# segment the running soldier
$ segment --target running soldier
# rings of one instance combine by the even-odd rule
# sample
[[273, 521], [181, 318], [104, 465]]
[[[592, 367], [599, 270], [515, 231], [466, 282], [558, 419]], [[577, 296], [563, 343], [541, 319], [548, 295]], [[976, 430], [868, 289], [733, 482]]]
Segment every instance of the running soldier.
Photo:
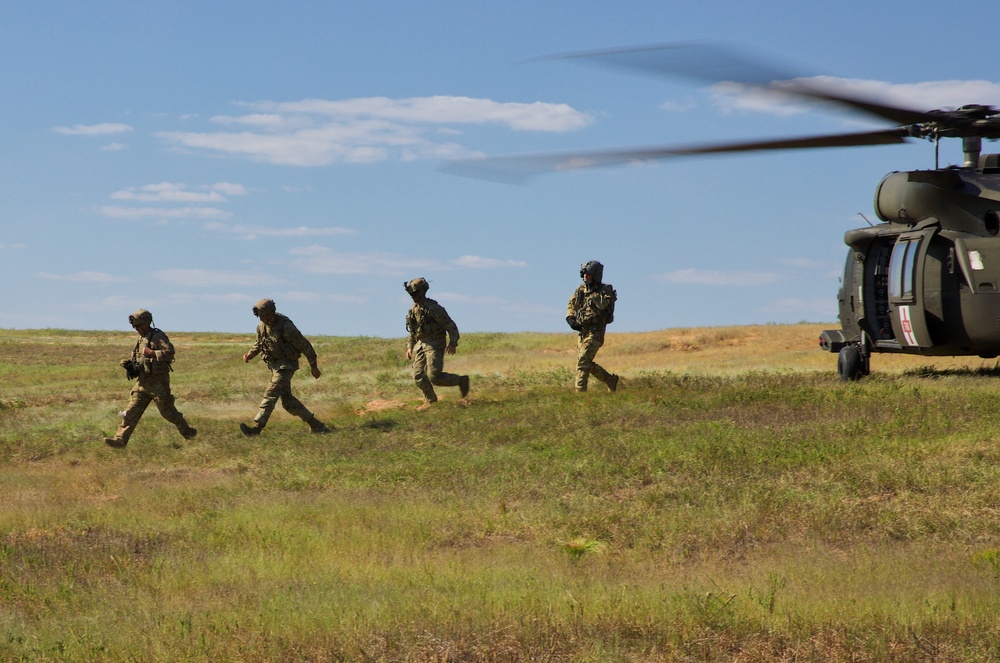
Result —
[[304, 354], [310, 366], [312, 376], [317, 379], [322, 375], [317, 364], [317, 355], [312, 345], [300, 332], [289, 318], [277, 312], [274, 300], [262, 299], [253, 308], [253, 314], [259, 318], [256, 342], [243, 357], [245, 364], [259, 354], [263, 354], [263, 359], [271, 373], [271, 378], [252, 425], [240, 424], [241, 432], [247, 436], [257, 436], [264, 429], [279, 399], [284, 409], [291, 414], [300, 418], [309, 425], [312, 433], [327, 433], [331, 430], [320, 421], [296, 398], [292, 395], [291, 386], [292, 377], [299, 367], [299, 357]]
[[603, 265], [596, 261], [589, 261], [581, 266], [580, 275], [584, 282], [578, 287], [568, 303], [566, 320], [570, 327], [579, 333], [576, 390], [582, 392], [587, 390], [588, 379], [591, 374], [606, 385], [611, 392], [616, 391], [619, 381], [619, 375], [610, 373], [594, 361], [598, 351], [604, 343], [606, 326], [613, 321], [614, 307], [617, 296], [613, 287], [609, 284], [602, 284]]
[[175, 407], [175, 400], [170, 389], [171, 364], [175, 356], [175, 349], [164, 332], [152, 326], [153, 318], [149, 310], [139, 309], [127, 318], [138, 336], [130, 358], [119, 362], [130, 379], [138, 379], [131, 391], [129, 404], [123, 414], [122, 423], [114, 436], [104, 438], [104, 442], [110, 447], [119, 448], [125, 447], [150, 402], [155, 402], [161, 416], [175, 426], [184, 439], [190, 440], [196, 436], [197, 430], [190, 427], [183, 416]]
[[425, 297], [430, 285], [424, 278], [416, 278], [403, 285], [414, 302], [406, 317], [406, 328], [409, 333], [406, 358], [413, 361], [413, 378], [429, 404], [438, 400], [433, 386], [459, 386], [461, 399], [468, 395], [470, 383], [469, 376], [443, 372], [444, 354], [456, 354], [459, 337], [458, 328], [443, 307], [434, 300]]

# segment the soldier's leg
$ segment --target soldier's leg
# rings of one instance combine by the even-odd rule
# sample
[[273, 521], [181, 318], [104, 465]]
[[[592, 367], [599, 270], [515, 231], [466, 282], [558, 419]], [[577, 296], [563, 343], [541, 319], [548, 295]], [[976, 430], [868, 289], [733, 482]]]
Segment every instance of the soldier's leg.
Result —
[[292, 376], [295, 372], [291, 370], [272, 370], [271, 380], [267, 388], [260, 404], [258, 413], [255, 417], [254, 420], [258, 429], [265, 427], [276, 405], [285, 393], [290, 393], [290, 385]]
[[439, 345], [426, 345], [428, 361], [427, 362], [428, 370], [427, 377], [432, 385], [446, 387], [459, 386], [460, 380], [460, 375], [449, 373], [443, 371], [445, 353], [445, 346], [443, 343]]
[[179, 433], [186, 439], [192, 439], [197, 431], [187, 423], [182, 413], [177, 410], [174, 397], [170, 391], [169, 374], [164, 374], [160, 376], [155, 376], [154, 381], [148, 388], [153, 397], [161, 416], [176, 427]]
[[580, 335], [578, 347], [577, 378], [576, 383], [576, 391], [587, 391], [588, 379], [595, 365], [593, 361], [604, 340], [602, 334], [589, 333]]
[[414, 347], [413, 352], [413, 377], [415, 382], [420, 389], [428, 403], [433, 403], [437, 401], [437, 397], [432, 385], [428, 377], [430, 357], [427, 352], [430, 346], [422, 342], [418, 342]]
[[125, 446], [135, 429], [142, 416], [149, 404], [153, 400], [153, 396], [144, 389], [138, 382], [132, 389], [130, 393], [130, 401], [123, 415], [123, 421], [112, 440], [121, 444], [118, 446]]

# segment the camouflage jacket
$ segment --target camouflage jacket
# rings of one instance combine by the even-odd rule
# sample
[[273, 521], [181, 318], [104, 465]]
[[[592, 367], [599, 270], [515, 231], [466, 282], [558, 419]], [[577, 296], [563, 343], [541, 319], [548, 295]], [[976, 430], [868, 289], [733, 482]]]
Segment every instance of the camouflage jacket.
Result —
[[425, 298], [421, 302], [413, 304], [406, 317], [406, 328], [409, 333], [408, 348], [412, 349], [417, 341], [426, 342], [444, 342], [447, 333], [449, 345], [457, 346], [459, 339], [459, 330], [444, 308], [433, 299]]
[[265, 362], [271, 370], [296, 370], [300, 367], [298, 360], [301, 355], [305, 355], [310, 366], [316, 366], [317, 356], [312, 344], [304, 337], [291, 320], [282, 314], [278, 313], [274, 322], [270, 325], [260, 322], [257, 328], [257, 340], [248, 353], [248, 359], [254, 357], [258, 354], [262, 354]]
[[[151, 327], [147, 336], [139, 335], [132, 353], [131, 359], [138, 366], [140, 377], [149, 375], [169, 373], [175, 354], [175, 350], [167, 335], [160, 329]], [[144, 348], [150, 348], [155, 352], [155, 357], [148, 357], [143, 354]]]
[[570, 299], [567, 306], [567, 317], [573, 317], [585, 329], [605, 326], [613, 320], [614, 304], [618, 298], [614, 289], [610, 284], [602, 284], [597, 288], [592, 290], [585, 284], [581, 284]]

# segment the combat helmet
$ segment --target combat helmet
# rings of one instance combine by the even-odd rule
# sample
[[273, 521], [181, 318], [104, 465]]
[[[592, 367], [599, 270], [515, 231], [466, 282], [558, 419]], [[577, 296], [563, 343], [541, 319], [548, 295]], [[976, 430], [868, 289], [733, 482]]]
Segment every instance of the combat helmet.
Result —
[[424, 277], [420, 277], [404, 283], [404, 287], [406, 291], [411, 297], [425, 294], [429, 289], [429, 284]]
[[602, 283], [603, 271], [603, 266], [599, 261], [591, 260], [581, 265], [580, 272], [580, 277], [583, 278], [585, 274], [590, 274], [592, 278], [592, 283], [598, 285]]
[[262, 311], [267, 311], [276, 312], [276, 305], [273, 300], [266, 298], [258, 301], [253, 307], [253, 314], [258, 317]]
[[130, 324], [134, 326], [137, 323], [143, 323], [152, 325], [153, 318], [151, 312], [145, 309], [141, 308], [136, 310], [133, 314], [129, 315], [128, 320]]

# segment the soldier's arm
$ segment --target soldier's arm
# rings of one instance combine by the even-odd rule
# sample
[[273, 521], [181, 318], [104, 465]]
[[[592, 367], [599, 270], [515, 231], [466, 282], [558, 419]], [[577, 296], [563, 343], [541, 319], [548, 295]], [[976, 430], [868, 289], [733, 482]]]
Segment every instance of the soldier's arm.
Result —
[[243, 357], [245, 362], [248, 362], [260, 353], [262, 349], [262, 329], [261, 325], [258, 325], [257, 332], [257, 339], [251, 349], [246, 352]]
[[317, 366], [317, 355], [310, 341], [304, 337], [291, 320], [287, 320], [283, 328], [285, 339], [305, 356], [310, 366], [314, 368]]
[[153, 334], [148, 345], [153, 352], [152, 360], [156, 361], [165, 362], [171, 362], [174, 357], [175, 351], [174, 347], [164, 332], [158, 332]]
[[456, 324], [451, 318], [443, 306], [438, 305], [433, 308], [431, 312], [435, 319], [447, 333], [449, 341], [448, 345], [453, 348], [457, 347], [460, 336], [460, 334]]

